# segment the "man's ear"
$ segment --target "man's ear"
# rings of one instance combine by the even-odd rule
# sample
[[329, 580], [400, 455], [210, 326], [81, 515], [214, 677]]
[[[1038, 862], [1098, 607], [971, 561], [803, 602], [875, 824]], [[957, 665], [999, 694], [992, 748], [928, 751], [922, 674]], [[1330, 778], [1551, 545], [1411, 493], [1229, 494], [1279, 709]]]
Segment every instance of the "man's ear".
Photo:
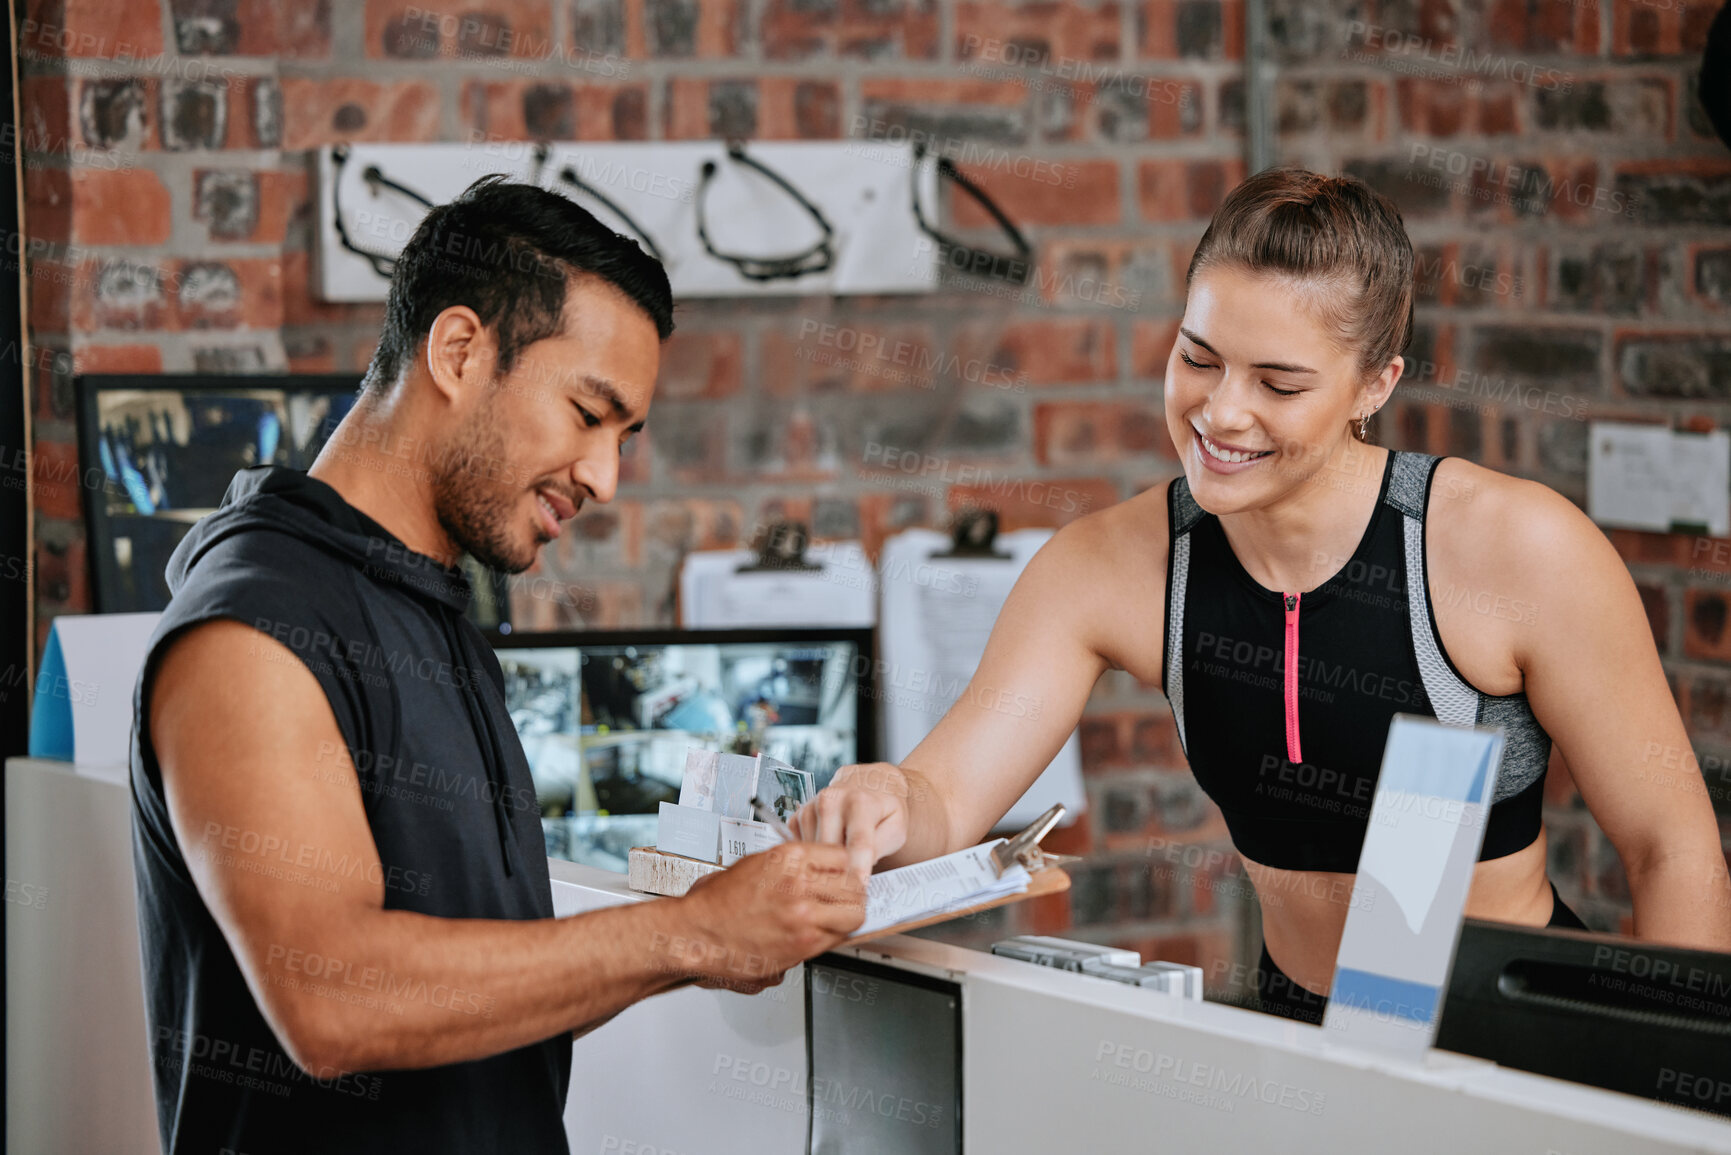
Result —
[[493, 376], [497, 353], [495, 336], [470, 307], [458, 305], [446, 308], [432, 322], [426, 342], [426, 364], [434, 386], [450, 404], [462, 404], [490, 382]]

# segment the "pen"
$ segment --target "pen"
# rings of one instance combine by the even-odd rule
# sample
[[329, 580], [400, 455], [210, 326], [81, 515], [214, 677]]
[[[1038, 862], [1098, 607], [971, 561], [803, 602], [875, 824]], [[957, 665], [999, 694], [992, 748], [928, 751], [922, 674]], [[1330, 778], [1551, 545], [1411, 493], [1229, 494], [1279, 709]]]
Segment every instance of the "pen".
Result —
[[791, 829], [783, 822], [772, 807], [764, 803], [754, 795], [751, 800], [751, 807], [758, 820], [763, 822], [779, 835], [782, 841], [787, 842], [799, 841]]

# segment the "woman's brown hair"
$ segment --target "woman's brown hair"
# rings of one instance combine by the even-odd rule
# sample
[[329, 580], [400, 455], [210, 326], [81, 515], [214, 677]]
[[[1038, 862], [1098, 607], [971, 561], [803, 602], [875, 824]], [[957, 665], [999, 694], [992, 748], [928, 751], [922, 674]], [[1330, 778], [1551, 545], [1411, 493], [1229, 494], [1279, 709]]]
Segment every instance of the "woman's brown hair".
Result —
[[1374, 376], [1406, 349], [1412, 337], [1415, 288], [1413, 248], [1398, 210], [1389, 199], [1353, 176], [1327, 177], [1298, 167], [1265, 169], [1230, 191], [1198, 244], [1186, 274], [1187, 290], [1197, 272], [1211, 266], [1234, 266], [1253, 273], [1270, 273], [1289, 278], [1308, 290], [1317, 317], [1329, 327], [1341, 347], [1357, 350], [1361, 383]]

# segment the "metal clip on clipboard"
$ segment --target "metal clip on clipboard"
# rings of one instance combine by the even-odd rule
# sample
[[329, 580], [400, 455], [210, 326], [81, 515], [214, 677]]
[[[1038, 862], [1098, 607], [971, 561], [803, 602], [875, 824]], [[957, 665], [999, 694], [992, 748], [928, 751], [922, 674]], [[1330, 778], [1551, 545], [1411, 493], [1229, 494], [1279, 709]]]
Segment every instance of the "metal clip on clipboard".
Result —
[[995, 847], [990, 853], [991, 862], [1000, 878], [1012, 865], [1020, 864], [1031, 872], [1047, 867], [1078, 861], [1078, 856], [1047, 853], [1038, 844], [1064, 816], [1067, 809], [1060, 803], [1054, 805], [1027, 827]]

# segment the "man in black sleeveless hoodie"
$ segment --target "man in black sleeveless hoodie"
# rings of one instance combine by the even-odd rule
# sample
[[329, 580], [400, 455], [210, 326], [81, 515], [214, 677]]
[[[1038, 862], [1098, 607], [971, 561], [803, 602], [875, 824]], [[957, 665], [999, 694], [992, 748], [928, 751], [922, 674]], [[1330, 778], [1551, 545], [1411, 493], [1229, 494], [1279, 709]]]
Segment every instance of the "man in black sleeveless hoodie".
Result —
[[466, 551], [492, 569], [521, 572], [586, 499], [612, 499], [622, 445], [643, 425], [672, 315], [661, 266], [557, 194], [488, 179], [428, 215], [396, 265], [383, 334], [358, 402], [307, 475], [267, 465], [237, 474], [221, 508], [196, 525], [172, 558], [173, 593], [138, 685], [133, 755], [134, 842], [150, 1038], [164, 1151], [217, 1155], [562, 1152], [571, 1040], [639, 999], [689, 981], [757, 991], [857, 927], [864, 912], [842, 848], [799, 844], [755, 856], [679, 898], [555, 920], [534, 785], [504, 703], [500, 666], [463, 612], [471, 591], [456, 561]]

